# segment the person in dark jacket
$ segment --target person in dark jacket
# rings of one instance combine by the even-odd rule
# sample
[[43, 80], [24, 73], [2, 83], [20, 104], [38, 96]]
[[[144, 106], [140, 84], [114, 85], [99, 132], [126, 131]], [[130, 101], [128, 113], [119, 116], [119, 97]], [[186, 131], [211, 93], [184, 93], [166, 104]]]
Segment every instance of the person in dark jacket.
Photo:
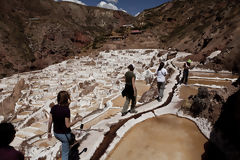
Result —
[[137, 76], [133, 73], [134, 67], [131, 63], [128, 67], [129, 71], [128, 70], [125, 74], [125, 88], [122, 93], [123, 98], [125, 96], [126, 96], [126, 100], [123, 107], [122, 112], [121, 110], [122, 116], [123, 116], [127, 114], [128, 107], [131, 100], [131, 106], [130, 113], [137, 113], [136, 109], [135, 111], [136, 101], [137, 91], [135, 83], [136, 77]]
[[70, 147], [68, 140], [69, 141], [71, 137], [70, 133], [71, 131], [70, 127], [74, 125], [81, 120], [82, 120], [82, 117], [80, 116], [72, 122], [70, 122], [70, 111], [69, 107], [70, 101], [70, 94], [66, 91], [60, 91], [57, 96], [57, 100], [58, 104], [53, 106], [51, 109], [49, 118], [48, 129], [48, 138], [50, 138], [52, 137], [51, 132], [52, 123], [53, 123], [53, 127], [54, 135], [58, 140], [62, 142], [62, 160], [68, 160], [68, 156]]
[[184, 64], [183, 68], [184, 68], [183, 72], [183, 76], [180, 82], [181, 83], [187, 84], [188, 80], [188, 77], [190, 65], [192, 61], [190, 59], [185, 63]]
[[3, 160], [24, 160], [24, 155], [20, 152], [14, 149], [10, 144], [13, 140], [15, 136], [16, 132], [14, 126], [10, 123], [9, 123], [4, 122], [0, 123], [0, 159]]

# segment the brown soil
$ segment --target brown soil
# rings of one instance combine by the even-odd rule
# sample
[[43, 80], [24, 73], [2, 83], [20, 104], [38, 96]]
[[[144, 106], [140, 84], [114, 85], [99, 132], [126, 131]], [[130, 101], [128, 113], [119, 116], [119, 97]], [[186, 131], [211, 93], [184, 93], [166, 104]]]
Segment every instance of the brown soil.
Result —
[[198, 92], [198, 87], [192, 86], [181, 86], [179, 93], [180, 92], [179, 98], [183, 99], [187, 99], [188, 97], [192, 95], [196, 95]]
[[188, 0], [181, 1], [175, 0], [151, 9], [145, 10], [137, 17], [138, 21], [136, 23], [140, 26], [145, 29], [148, 34], [152, 34], [157, 40], [158, 45], [165, 49], [172, 48], [176, 50], [185, 51], [190, 53], [194, 53], [193, 55], [186, 57], [199, 62], [205, 62], [207, 57], [214, 51], [219, 50], [223, 52], [209, 63], [202, 65], [204, 67], [211, 68], [217, 70], [227, 69], [240, 74], [240, 68], [239, 61], [240, 57], [239, 50], [240, 50], [238, 38], [240, 34], [239, 25], [240, 27], [240, 17], [238, 16], [240, 12], [239, 8], [240, 8], [238, 0], [231, 0], [233, 1], [224, 0], [220, 1], [216, 0], [209, 1], [201, 0], [196, 1]]
[[78, 55], [88, 55], [91, 53], [91, 49], [96, 49], [101, 47], [101, 43], [105, 42], [105, 36], [109, 35], [114, 30], [124, 24], [131, 23], [135, 18], [126, 13], [119, 11], [111, 10], [97, 7], [93, 7], [66, 2], [55, 2], [51, 0], [39, 1], [25, 1], [11, 0], [13, 1], [2, 0], [0, 3], [0, 22], [0, 54], [1, 58], [0, 62], [0, 78], [16, 73], [32, 70], [40, 69]]

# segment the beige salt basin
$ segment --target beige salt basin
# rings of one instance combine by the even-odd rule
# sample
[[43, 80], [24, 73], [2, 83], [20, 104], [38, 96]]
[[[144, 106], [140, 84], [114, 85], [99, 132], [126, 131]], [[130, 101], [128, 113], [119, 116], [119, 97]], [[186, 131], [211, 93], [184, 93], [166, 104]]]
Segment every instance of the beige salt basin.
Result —
[[232, 83], [231, 81], [217, 80], [202, 79], [193, 79], [189, 78], [188, 80], [188, 84], [196, 84], [209, 85], [224, 86], [230, 85]]
[[[198, 84], [209, 85], [224, 86], [229, 85], [233, 82], [225, 79], [227, 78], [232, 79], [237, 79], [238, 77], [239, 76], [228, 73], [214, 73], [202, 72], [198, 72], [190, 71], [189, 74], [188, 84]], [[192, 77], [194, 76], [198, 77], [202, 77], [201, 79]], [[206, 79], [208, 78], [220, 78], [218, 79]]]
[[105, 119], [107, 119], [120, 112], [120, 109], [109, 109], [108, 111], [97, 117], [89, 122], [88, 122], [84, 124], [84, 129], [87, 129], [92, 128], [90, 127]]
[[124, 159], [133, 160], [189, 160], [201, 160], [201, 156], [204, 152], [204, 144], [208, 141], [201, 133], [195, 124], [191, 121], [184, 118], [179, 118], [173, 115], [164, 115], [157, 118], [148, 119], [143, 122], [136, 125], [128, 131], [125, 135], [116, 146], [106, 159], [109, 160], [120, 160]]
[[230, 79], [238, 78], [238, 75], [234, 75], [230, 73], [214, 73], [208, 72], [210, 73], [206, 72], [202, 72], [190, 71], [189, 74], [189, 76], [193, 76], [204, 77], [210, 77], [217, 78], [215, 77], [222, 78], [223, 78], [224, 81], [224, 78], [232, 78]]

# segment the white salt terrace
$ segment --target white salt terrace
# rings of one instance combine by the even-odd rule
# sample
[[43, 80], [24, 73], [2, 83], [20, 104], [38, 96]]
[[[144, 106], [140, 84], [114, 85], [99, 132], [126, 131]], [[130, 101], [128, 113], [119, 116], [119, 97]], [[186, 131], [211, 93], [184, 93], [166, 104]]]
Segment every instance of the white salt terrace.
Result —
[[[131, 114], [127, 114], [125, 117], [121, 117], [120, 110], [125, 100], [121, 96], [121, 92], [124, 86], [124, 82], [123, 78], [129, 64], [133, 63], [136, 67], [135, 71], [137, 79], [137, 87], [139, 87], [138, 100], [142, 95], [150, 86], [144, 83], [146, 73], [142, 65], [149, 66], [151, 61], [155, 64], [148, 69], [152, 75], [155, 74], [150, 71], [154, 71], [158, 68], [159, 62], [159, 58], [166, 59], [168, 51], [161, 57], [157, 57], [158, 52], [163, 50], [153, 49], [155, 50], [125, 50], [105, 52], [100, 52], [98, 57], [93, 58], [87, 57], [73, 59], [54, 65], [48, 67], [40, 71], [28, 72], [1, 79], [0, 87], [3, 89], [1, 98], [1, 102], [5, 98], [10, 95], [14, 87], [18, 80], [23, 79], [30, 87], [22, 92], [28, 96], [20, 98], [16, 105], [15, 110], [16, 114], [18, 110], [23, 109], [24, 111], [19, 112], [12, 121], [17, 129], [16, 137], [11, 145], [17, 148], [23, 147], [25, 151], [25, 156], [31, 159], [37, 159], [43, 157], [47, 159], [55, 159], [57, 153], [60, 149], [60, 142], [53, 138], [50, 142], [46, 136], [48, 118], [50, 110], [49, 104], [53, 102], [56, 103], [56, 96], [59, 91], [66, 90], [70, 92], [72, 102], [70, 105], [72, 117], [78, 114], [85, 117], [83, 121], [75, 125], [73, 131], [79, 133], [78, 129], [81, 123], [85, 124], [84, 129], [90, 129], [77, 134], [77, 140], [89, 134], [87, 138], [82, 143], [79, 149], [89, 146], [88, 151], [82, 155], [82, 159], [90, 159], [96, 149], [102, 141], [106, 132], [109, 131], [109, 127], [123, 118], [131, 116]], [[198, 71], [193, 71], [189, 77], [189, 86], [202, 84], [211, 87], [215, 86], [222, 87], [226, 84], [236, 79], [236, 77], [231, 77], [229, 73], [224, 76], [220, 74], [219, 78], [214, 78], [205, 74], [200, 75]], [[117, 136], [107, 150], [106, 154], [101, 159], [105, 159], [107, 155], [114, 147], [128, 130], [137, 123], [149, 118], [154, 117], [153, 113], [148, 112], [140, 117], [129, 121], [117, 131]], [[180, 68], [175, 68], [172, 64], [183, 63], [176, 61], [180, 58], [189, 55], [189, 53], [178, 52], [177, 57], [166, 61], [168, 67], [176, 70], [169, 79], [165, 90], [164, 95], [168, 95], [172, 90], [176, 82], [176, 76], [180, 73]], [[155, 110], [155, 115], [161, 115], [169, 113], [183, 115], [183, 113], [179, 113], [177, 108], [173, 106], [181, 100], [178, 98], [179, 92], [179, 88], [177, 88], [175, 95], [171, 103], [166, 107]], [[137, 108], [138, 112], [148, 111], [157, 107], [166, 101], [167, 96], [164, 96], [162, 103], [154, 101]], [[188, 118], [196, 122], [203, 133], [208, 137], [210, 131], [209, 124], [205, 120]], [[221, 78], [224, 83], [215, 83], [215, 82]], [[214, 83], [205, 82], [203, 80], [212, 80]], [[200, 78], [200, 81], [193, 81]]]

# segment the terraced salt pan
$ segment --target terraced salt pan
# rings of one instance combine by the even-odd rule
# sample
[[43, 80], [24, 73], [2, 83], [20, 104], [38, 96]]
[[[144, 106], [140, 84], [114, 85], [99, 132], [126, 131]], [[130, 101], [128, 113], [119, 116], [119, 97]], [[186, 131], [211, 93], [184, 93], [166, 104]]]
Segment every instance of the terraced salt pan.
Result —
[[[24, 78], [27, 84], [28, 84], [37, 88], [30, 87], [29, 91], [23, 91], [28, 94], [27, 98], [23, 98], [16, 108], [16, 110], [28, 105], [31, 107], [27, 111], [34, 111], [32, 115], [23, 120], [15, 124], [18, 130], [17, 134], [25, 134], [32, 138], [26, 139], [22, 139], [18, 137], [14, 140], [13, 145], [16, 147], [20, 146], [22, 142], [26, 142], [30, 145], [27, 148], [25, 155], [33, 159], [37, 159], [46, 156], [46, 159], [54, 159], [54, 158], [59, 150], [60, 145], [59, 140], [51, 144], [46, 143], [47, 141], [46, 134], [37, 133], [33, 130], [29, 131], [25, 125], [28, 124], [33, 117], [36, 122], [30, 123], [33, 128], [44, 129], [40, 131], [46, 130], [43, 125], [47, 126], [47, 122], [49, 111], [50, 111], [49, 104], [56, 101], [56, 96], [59, 91], [66, 88], [71, 94], [71, 98], [74, 105], [69, 107], [72, 109], [72, 117], [78, 113], [83, 116], [87, 116], [83, 121], [76, 124], [73, 128], [73, 132], [79, 127], [81, 123], [90, 124], [87, 128], [90, 128], [77, 137], [79, 139], [87, 135], [88, 136], [82, 143], [79, 149], [89, 146], [91, 146], [88, 151], [82, 155], [82, 159], [90, 159], [92, 155], [101, 142], [105, 134], [109, 129], [110, 126], [122, 119], [130, 116], [133, 114], [128, 114], [122, 118], [120, 113], [115, 114], [115, 109], [118, 109], [113, 102], [114, 97], [121, 96], [121, 91], [124, 86], [124, 81], [121, 81], [117, 84], [116, 82], [122, 78], [127, 70], [126, 66], [131, 63], [135, 63], [137, 80], [144, 81], [146, 72], [141, 73], [143, 65], [149, 65], [153, 57], [157, 55], [160, 50], [151, 50], [148, 54], [144, 53], [148, 50], [115, 50], [117, 51], [101, 52], [97, 58], [92, 58], [88, 57], [78, 58], [62, 62], [62, 63], [50, 66], [41, 71], [31, 72], [12, 76], [1, 80], [1, 85], [3, 81], [8, 86], [2, 90], [5, 92], [11, 92], [11, 90], [20, 78]], [[175, 70], [164, 92], [164, 97], [161, 103], [154, 101], [138, 108], [138, 112], [143, 112], [154, 108], [164, 103], [176, 82], [176, 77], [180, 72], [171, 63], [176, 63], [178, 58], [188, 55], [190, 54], [188, 53], [179, 52], [175, 58], [167, 61], [170, 67]], [[84, 90], [79, 87], [79, 82], [85, 82], [85, 80], [89, 82], [91, 86], [97, 83], [100, 84], [90, 93], [79, 98], [79, 94]], [[177, 113], [177, 109], [172, 106], [171, 105], [178, 103], [179, 99], [174, 98], [172, 102], [170, 106], [165, 107], [161, 110], [156, 110], [155, 114], [159, 111], [159, 115], [165, 113]], [[154, 116], [154, 114], [150, 113], [138, 118], [138, 120], [126, 123], [131, 126], [141, 121]], [[149, 68], [149, 70], [156, 70], [159, 64], [159, 59], [155, 59], [153, 67]], [[109, 104], [105, 106], [102, 100], [108, 96], [111, 100], [104, 102]], [[95, 60], [96, 65], [86, 65], [87, 63]], [[119, 135], [124, 134], [126, 129], [122, 129], [122, 131], [118, 131]], [[159, 58], [166, 60], [167, 56], [166, 54]], [[43, 121], [40, 125], [35, 123], [42, 119]], [[97, 111], [96, 113], [89, 115], [88, 114], [93, 111]], [[204, 125], [205, 123], [200, 123], [200, 125]], [[110, 110], [114, 111], [113, 115]], [[50, 88], [46, 88], [49, 84]], [[110, 145], [114, 147], [114, 143]], [[201, 121], [205, 120], [197, 120]]]
[[223, 86], [229, 85], [233, 82], [231, 81], [222, 80], [214, 79], [208, 79], [192, 78], [190, 77], [188, 81], [188, 84], [199, 84], [207, 86], [207, 85], [209, 86], [214, 85], [221, 86], [225, 87]]
[[[180, 102], [180, 98], [179, 100], [178, 96], [174, 95], [172, 100], [170, 104], [167, 106], [166, 107], [155, 110], [155, 115], [160, 116], [158, 115], [170, 114], [174, 114], [183, 117], [185, 117], [195, 122], [201, 131], [205, 136], [209, 138], [211, 129], [211, 125], [206, 119], [202, 118], [193, 118], [187, 115], [185, 115], [180, 111], [178, 111], [178, 108], [173, 105], [176, 104]], [[118, 130], [120, 131], [118, 132], [122, 134], [118, 134], [118, 135], [111, 144], [107, 151], [101, 158], [101, 159], [105, 159], [110, 152], [119, 141], [121, 138], [118, 137], [121, 136], [125, 133], [126, 133], [128, 129], [124, 130], [126, 127], [127, 122], [122, 128], [123, 128], [121, 133], [120, 130], [122, 129]], [[154, 108], [154, 102], [151, 102], [146, 105], [142, 106], [144, 108]], [[179, 94], [178, 88], [176, 94]], [[132, 123], [130, 123], [129, 126], [133, 126], [132, 125]], [[216, 84], [216, 87], [220, 87], [222, 86], [217, 86]], [[140, 116], [143, 117], [144, 115]], [[165, 92], [164, 95], [166, 95]], [[151, 115], [151, 113], [148, 114]], [[136, 121], [135, 123], [137, 123]], [[132, 127], [128, 127], [130, 128]]]
[[234, 75], [230, 73], [225, 73], [219, 72], [221, 73], [210, 72], [206, 71], [208, 72], [198, 71], [194, 71], [190, 70], [189, 75], [190, 76], [202, 77], [211, 78], [226, 79], [234, 79], [238, 78], [238, 75]]

